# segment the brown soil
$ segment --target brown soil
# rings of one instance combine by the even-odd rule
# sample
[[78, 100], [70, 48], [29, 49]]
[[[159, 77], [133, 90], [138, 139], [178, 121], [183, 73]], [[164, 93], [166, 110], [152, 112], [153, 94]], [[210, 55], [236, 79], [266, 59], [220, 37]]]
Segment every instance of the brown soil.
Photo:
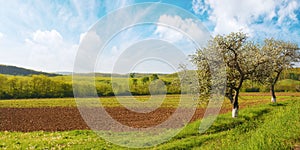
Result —
[[[0, 108], [0, 131], [20, 131], [24, 132], [37, 131], [58, 131], [77, 130], [90, 129], [84, 121], [81, 116], [77, 108], [65, 107], [48, 107], [46, 108]], [[112, 118], [125, 125], [132, 127], [145, 128], [157, 125], [165, 121], [170, 116], [174, 113], [175, 109], [173, 108], [160, 108], [152, 112], [148, 113], [139, 113], [133, 112], [125, 108], [117, 107], [112, 108], [105, 108]], [[194, 121], [200, 118], [202, 118], [205, 112], [205, 109], [197, 109], [191, 121]], [[186, 116], [187, 109], [180, 109], [180, 113], [177, 117], [179, 121]], [[224, 108], [219, 112], [224, 113], [230, 111], [230, 108]], [[106, 127], [100, 127], [103, 129], [109, 129], [110, 125]], [[214, 112], [214, 110], [212, 109], [209, 111]]]

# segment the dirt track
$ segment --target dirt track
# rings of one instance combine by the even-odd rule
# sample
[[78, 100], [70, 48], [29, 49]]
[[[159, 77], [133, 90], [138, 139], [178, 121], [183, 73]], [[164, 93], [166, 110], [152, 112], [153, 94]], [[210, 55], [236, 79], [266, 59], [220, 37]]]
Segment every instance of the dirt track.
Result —
[[[47, 108], [0, 108], [0, 131], [20, 131], [24, 132], [37, 131], [43, 130], [44, 131], [59, 131], [74, 130], [89, 129], [89, 128], [82, 118], [77, 108], [65, 107], [49, 107]], [[160, 108], [155, 111], [146, 114], [136, 113], [121, 107], [115, 107], [113, 108], [106, 108], [106, 111], [116, 120], [125, 125], [132, 127], [143, 127], [143, 128], [157, 125], [166, 120], [176, 110], [173, 108]], [[204, 109], [197, 109], [191, 121], [202, 118], [205, 111]], [[185, 115], [185, 111], [184, 108], [178, 117], [179, 119]], [[222, 113], [230, 111], [230, 109], [222, 109], [221, 112]]]

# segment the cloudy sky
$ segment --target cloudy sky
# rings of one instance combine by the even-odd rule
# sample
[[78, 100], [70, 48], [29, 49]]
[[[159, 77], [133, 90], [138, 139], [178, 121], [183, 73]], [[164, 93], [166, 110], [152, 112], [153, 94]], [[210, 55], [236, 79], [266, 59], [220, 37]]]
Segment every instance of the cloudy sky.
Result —
[[[194, 0], [182, 0], [178, 1], [168, 0], [153, 1], [141, 0], [116, 0], [112, 1], [108, 0], [92, 0], [86, 1], [82, 0], [58, 1], [47, 0], [39, 1], [25, 1], [9, 0], [11, 1], [0, 0], [0, 64], [13, 65], [37, 70], [50, 72], [63, 71], [72, 71], [75, 59], [80, 42], [89, 30], [98, 20], [114, 10], [134, 4], [146, 2], [152, 2], [165, 3], [175, 5], [191, 13], [197, 17], [209, 31], [211, 35], [222, 34], [226, 34], [235, 31], [242, 31], [248, 33], [250, 37], [259, 42], [266, 37], [273, 37], [300, 44], [300, 2], [297, 0]], [[130, 41], [136, 41], [136, 37], [145, 37], [151, 35], [154, 39], [155, 36], [166, 39], [172, 43], [186, 43], [180, 40], [182, 35], [174, 32], [170, 33], [162, 27], [148, 26], [147, 35], [140, 34], [136, 35], [137, 32], [128, 31], [119, 35], [107, 48], [110, 53], [105, 53], [100, 57], [108, 58], [99, 65], [97, 71], [104, 72], [111, 72], [111, 66], [120, 54], [122, 49], [130, 46]], [[162, 14], [157, 21], [178, 24], [183, 28], [193, 27], [193, 22], [176, 16], [170, 16]], [[192, 53], [193, 49], [186, 45], [184, 53]], [[137, 28], [136, 30], [143, 30]]]

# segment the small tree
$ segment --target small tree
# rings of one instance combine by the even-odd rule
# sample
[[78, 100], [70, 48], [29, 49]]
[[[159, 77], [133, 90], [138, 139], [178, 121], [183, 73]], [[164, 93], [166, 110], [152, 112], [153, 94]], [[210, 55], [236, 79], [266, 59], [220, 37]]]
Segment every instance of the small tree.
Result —
[[152, 74], [150, 78], [152, 80], [150, 81], [154, 81], [158, 79], [159, 79], [158, 75], [156, 74]]
[[6, 98], [7, 94], [8, 85], [7, 84], [8, 80], [6, 76], [0, 74], [0, 98]]
[[130, 73], [129, 76], [130, 74], [130, 78], [135, 78], [136, 73]]
[[137, 86], [137, 82], [138, 80], [134, 78], [132, 80], [132, 84], [135, 86]]
[[259, 76], [266, 77], [268, 78], [262, 80], [263, 83], [267, 83], [270, 86], [271, 100], [274, 104], [276, 102], [275, 89], [275, 85], [277, 82], [280, 75], [285, 69], [293, 67], [293, 63], [298, 62], [300, 61], [300, 58], [299, 49], [298, 45], [293, 43], [281, 41], [282, 40], [276, 40], [272, 38], [271, 39], [267, 39], [264, 41], [264, 45], [262, 49], [266, 56], [268, 56], [268, 63], [264, 64], [262, 68], [261, 69], [260, 73], [266, 75], [261, 75]]
[[237, 117], [238, 113], [239, 106], [238, 99], [239, 93], [243, 83], [245, 80], [253, 78], [254, 73], [256, 72], [260, 65], [264, 63], [265, 59], [261, 53], [259, 46], [255, 45], [253, 42], [247, 41], [247, 35], [238, 31], [237, 33], [232, 33], [226, 36], [218, 35], [208, 42], [208, 46], [202, 49], [198, 49], [195, 55], [192, 55], [192, 61], [197, 64], [199, 73], [200, 80], [201, 92], [208, 92], [211, 84], [210, 81], [211, 77], [209, 65], [207, 61], [213, 62], [213, 60], [208, 60], [208, 59], [203, 52], [207, 52], [211, 50], [216, 51], [224, 58], [224, 62], [226, 67], [226, 75], [227, 79], [226, 84], [226, 92], [225, 96], [229, 99], [232, 105], [232, 117]]
[[145, 76], [147, 77], [144, 77], [141, 79], [143, 84], [147, 84], [145, 83], [149, 82], [149, 77]]

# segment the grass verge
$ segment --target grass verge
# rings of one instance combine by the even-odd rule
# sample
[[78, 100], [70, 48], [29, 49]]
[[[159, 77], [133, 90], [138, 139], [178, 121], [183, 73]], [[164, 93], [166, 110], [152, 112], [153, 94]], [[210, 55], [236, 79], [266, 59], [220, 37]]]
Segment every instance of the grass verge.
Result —
[[229, 114], [220, 115], [214, 123], [205, 133], [201, 135], [197, 132], [200, 122], [195, 122], [191, 124], [177, 136], [167, 143], [157, 146], [156, 149], [229, 149], [234, 149], [232, 150], [241, 149], [257, 150], [264, 149], [292, 149], [295, 145], [295, 144], [300, 142], [300, 100], [299, 99], [291, 100], [275, 104], [265, 104], [242, 110], [241, 109], [239, 118], [232, 119]]

